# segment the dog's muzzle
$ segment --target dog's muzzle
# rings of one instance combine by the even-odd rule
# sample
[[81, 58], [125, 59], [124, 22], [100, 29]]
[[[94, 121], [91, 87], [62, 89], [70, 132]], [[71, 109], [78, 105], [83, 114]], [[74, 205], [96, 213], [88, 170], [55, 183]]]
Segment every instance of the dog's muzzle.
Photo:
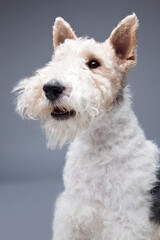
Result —
[[51, 101], [53, 104], [53, 109], [51, 113], [52, 118], [56, 120], [66, 120], [70, 118], [75, 116], [76, 114], [76, 112], [72, 109], [67, 108], [62, 105], [58, 104], [57, 106], [56, 101], [59, 97], [60, 97], [65, 89], [66, 88], [57, 81], [52, 80], [52, 81], [47, 82], [43, 87], [43, 90], [47, 99]]

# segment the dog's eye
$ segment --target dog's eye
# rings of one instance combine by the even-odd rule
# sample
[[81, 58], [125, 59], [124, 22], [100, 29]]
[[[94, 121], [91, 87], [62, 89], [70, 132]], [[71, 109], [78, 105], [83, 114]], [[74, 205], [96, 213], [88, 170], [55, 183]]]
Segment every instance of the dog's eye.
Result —
[[100, 65], [98, 61], [96, 60], [90, 60], [87, 64], [89, 68], [94, 69], [99, 67]]

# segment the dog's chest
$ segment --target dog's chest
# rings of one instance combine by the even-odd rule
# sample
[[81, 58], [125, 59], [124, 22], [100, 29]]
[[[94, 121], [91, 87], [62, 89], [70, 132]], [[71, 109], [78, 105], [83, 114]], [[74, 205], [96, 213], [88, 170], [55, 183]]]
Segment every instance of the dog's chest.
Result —
[[101, 158], [100, 154], [98, 157], [98, 155], [94, 157], [89, 154], [88, 154], [84, 156], [82, 156], [82, 155], [75, 159], [75, 161], [74, 162], [74, 157], [70, 159], [68, 159], [64, 170], [64, 181], [66, 189], [74, 194], [80, 194], [87, 197], [98, 198], [102, 199], [104, 196], [106, 192], [106, 178], [107, 172], [106, 168], [101, 166], [96, 163], [96, 158]]
[[68, 153], [68, 157], [64, 171], [64, 182], [66, 191], [72, 195], [77, 196], [84, 199], [95, 201], [101, 203], [106, 202], [107, 205], [111, 205], [118, 201], [122, 201], [122, 196], [124, 189], [127, 189], [128, 185], [131, 185], [130, 181], [126, 181], [126, 179], [129, 175], [129, 169], [123, 168], [123, 164], [115, 160], [113, 160], [111, 155], [106, 150], [101, 147], [91, 150], [93, 151], [88, 151], [87, 146], [86, 146], [80, 151], [75, 149]]
[[[134, 151], [125, 157], [123, 155], [119, 150], [119, 155], [114, 147], [112, 152], [107, 147], [97, 146], [94, 148], [87, 144], [72, 144], [67, 155], [66, 165], [64, 171], [64, 180], [65, 190], [69, 195], [76, 196], [81, 199], [98, 202], [101, 204], [105, 204], [109, 209], [114, 209], [118, 206], [125, 206], [125, 208], [133, 208], [133, 203], [135, 208], [139, 208], [143, 203], [144, 207], [147, 203], [144, 193], [148, 191], [151, 185], [151, 183], [155, 181], [155, 165], [153, 159], [155, 149], [154, 145], [149, 142], [145, 142], [138, 151]], [[116, 157], [114, 153], [116, 152]]]

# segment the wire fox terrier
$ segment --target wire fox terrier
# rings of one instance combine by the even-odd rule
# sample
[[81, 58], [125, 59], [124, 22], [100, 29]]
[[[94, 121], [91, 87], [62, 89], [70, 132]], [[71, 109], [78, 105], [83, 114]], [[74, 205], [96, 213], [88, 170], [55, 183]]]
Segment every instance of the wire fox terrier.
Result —
[[132, 14], [123, 19], [113, 31], [108, 39], [101, 44], [92, 39], [77, 37], [69, 24], [59, 17], [55, 21], [53, 29], [53, 39], [55, 52], [50, 62], [43, 68], [37, 71], [33, 77], [22, 80], [14, 89], [17, 93], [17, 110], [21, 116], [31, 119], [40, 119], [42, 127], [46, 134], [48, 147], [53, 148], [57, 145], [62, 146], [66, 143], [71, 143], [67, 155], [67, 159], [63, 176], [65, 189], [58, 199], [56, 204], [53, 227], [54, 233], [53, 240], [160, 240], [160, 191], [159, 150], [153, 142], [146, 140], [144, 133], [139, 124], [131, 106], [131, 100], [129, 91], [126, 86], [126, 78], [129, 71], [136, 63], [137, 30], [139, 25], [136, 15]]

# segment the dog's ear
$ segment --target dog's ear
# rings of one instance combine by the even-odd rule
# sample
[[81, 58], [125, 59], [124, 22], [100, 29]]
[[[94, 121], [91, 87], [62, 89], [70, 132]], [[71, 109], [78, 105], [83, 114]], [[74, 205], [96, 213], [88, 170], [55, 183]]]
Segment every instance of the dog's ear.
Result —
[[53, 39], [54, 49], [56, 49], [56, 47], [63, 43], [67, 39], [75, 39], [77, 38], [74, 32], [69, 24], [65, 21], [64, 20], [63, 18], [59, 17], [57, 18], [56, 18], [53, 28]]
[[127, 72], [130, 68], [136, 64], [136, 59], [137, 35], [137, 31], [139, 24], [139, 22], [135, 14], [133, 13], [133, 14], [128, 16], [121, 21], [118, 25], [112, 32], [110, 36], [109, 40], [114, 50], [117, 57], [119, 66], [120, 66], [121, 70]]

